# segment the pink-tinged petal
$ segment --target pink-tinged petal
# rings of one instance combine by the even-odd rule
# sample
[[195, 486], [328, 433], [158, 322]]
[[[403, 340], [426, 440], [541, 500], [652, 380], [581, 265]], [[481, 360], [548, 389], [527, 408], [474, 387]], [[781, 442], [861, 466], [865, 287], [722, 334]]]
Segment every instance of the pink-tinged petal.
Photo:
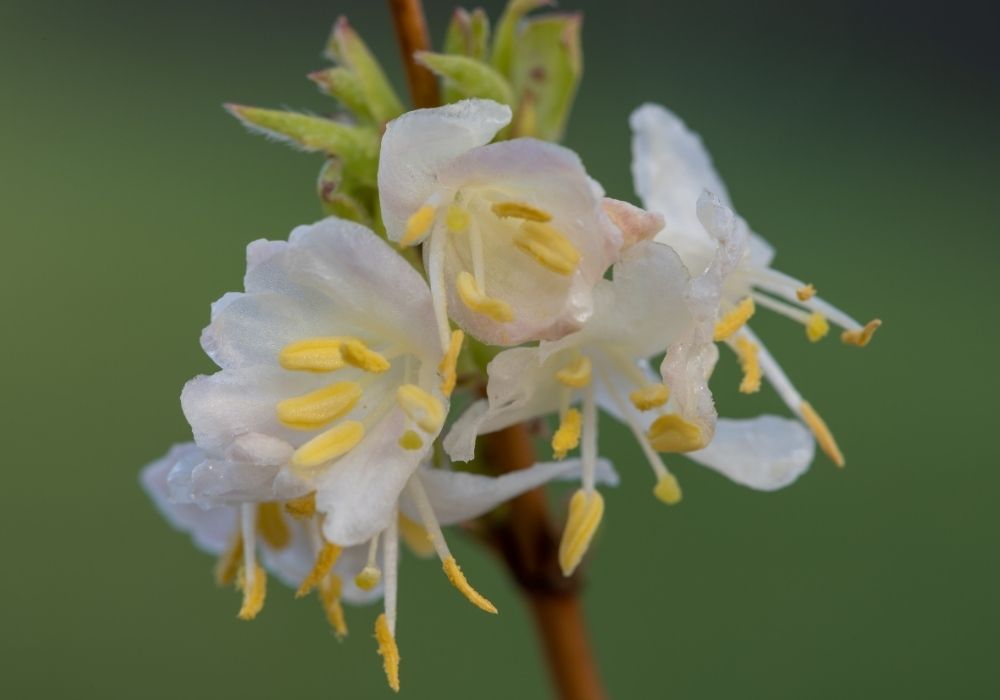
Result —
[[606, 197], [603, 201], [603, 209], [614, 225], [621, 231], [623, 242], [623, 249], [627, 249], [638, 243], [652, 238], [664, 228], [664, 220], [661, 214], [644, 210], [627, 202]]

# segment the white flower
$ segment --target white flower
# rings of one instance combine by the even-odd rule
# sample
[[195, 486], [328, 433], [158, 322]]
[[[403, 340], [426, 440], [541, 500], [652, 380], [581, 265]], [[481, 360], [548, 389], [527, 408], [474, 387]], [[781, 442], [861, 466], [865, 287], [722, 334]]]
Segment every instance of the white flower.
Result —
[[512, 118], [509, 107], [487, 100], [467, 100], [442, 107], [409, 112], [388, 124], [382, 141], [378, 178], [382, 215], [390, 239], [404, 246], [423, 243], [424, 259], [433, 296], [442, 346], [448, 346], [448, 316], [479, 339], [495, 345], [514, 345], [534, 339], [555, 339], [579, 327], [592, 314], [591, 289], [613, 261], [622, 244], [622, 235], [603, 210], [601, 188], [588, 177], [577, 155], [563, 147], [527, 138], [487, 145]]
[[[774, 250], [762, 237], [750, 232], [749, 249], [725, 281], [715, 338], [726, 343], [737, 355], [744, 372], [740, 390], [746, 394], [758, 391], [762, 375], [768, 379], [788, 406], [814, 433], [821, 447], [838, 466], [843, 466], [844, 458], [826, 425], [809, 403], [804, 400], [760, 340], [746, 324], [758, 304], [804, 324], [808, 339], [815, 342], [827, 334], [831, 322], [844, 328], [840, 338], [847, 344], [865, 346], [882, 322], [874, 320], [862, 325], [845, 313], [818, 297], [814, 287], [771, 268]], [[704, 189], [713, 192], [729, 207], [728, 195], [700, 138], [689, 130], [679, 118], [661, 106], [648, 104], [636, 110], [630, 117], [633, 134], [633, 173], [636, 189], [646, 208], [664, 215], [665, 227], [656, 239], [673, 247], [693, 273], [705, 269], [712, 259], [715, 243], [699, 223], [696, 202]]]

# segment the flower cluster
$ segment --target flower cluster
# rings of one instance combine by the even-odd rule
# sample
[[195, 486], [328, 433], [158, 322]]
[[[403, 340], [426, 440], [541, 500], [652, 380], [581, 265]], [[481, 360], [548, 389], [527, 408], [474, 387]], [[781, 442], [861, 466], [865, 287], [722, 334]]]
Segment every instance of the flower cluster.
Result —
[[[633, 172], [642, 207], [607, 198], [573, 151], [523, 133], [535, 122], [537, 136], [555, 138], [563, 118], [530, 122], [507, 76], [520, 70], [502, 28], [494, 45], [495, 71], [476, 75], [500, 100], [466, 96], [454, 58], [474, 62], [476, 48], [422, 58], [446, 79], [457, 100], [444, 106], [405, 112], [356, 34], [341, 20], [330, 45], [339, 65], [310, 76], [355, 113], [355, 124], [230, 106], [245, 123], [332, 155], [319, 182], [328, 218], [293, 230], [287, 240], [251, 242], [243, 291], [218, 299], [200, 343], [220, 371], [188, 381], [180, 398], [195, 441], [176, 446], [143, 471], [143, 483], [166, 518], [218, 559], [216, 578], [243, 591], [238, 617], [251, 620], [262, 610], [269, 572], [304, 596], [315, 590], [337, 636], [348, 633], [342, 603], [385, 602], [374, 631], [390, 687], [399, 690], [399, 653], [396, 640], [399, 539], [420, 556], [438, 556], [446, 579], [477, 607], [494, 614], [494, 605], [468, 583], [440, 528], [478, 517], [514, 496], [558, 478], [576, 480], [558, 556], [566, 576], [578, 567], [603, 518], [604, 502], [597, 485], [618, 483], [597, 439], [600, 412], [627, 426], [650, 464], [654, 497], [670, 505], [681, 500], [681, 487], [662, 457], [679, 452], [749, 488], [771, 490], [787, 486], [809, 467], [815, 442], [841, 467], [845, 460], [824, 421], [796, 390], [748, 323], [758, 305], [803, 323], [810, 341], [820, 340], [834, 322], [848, 344], [866, 345], [880, 322], [860, 323], [816, 296], [815, 288], [769, 267], [775, 252], [732, 210], [723, 185], [698, 137], [662, 106], [646, 105], [633, 112]], [[739, 391], [752, 394], [767, 379], [799, 420], [766, 415], [747, 420], [718, 418], [709, 385], [722, 343], [734, 351], [744, 374]], [[477, 438], [517, 424], [552, 417], [555, 422], [549, 441], [553, 460], [509, 473], [490, 472], [477, 458]], [[466, 14], [454, 20], [472, 41], [477, 19]]]

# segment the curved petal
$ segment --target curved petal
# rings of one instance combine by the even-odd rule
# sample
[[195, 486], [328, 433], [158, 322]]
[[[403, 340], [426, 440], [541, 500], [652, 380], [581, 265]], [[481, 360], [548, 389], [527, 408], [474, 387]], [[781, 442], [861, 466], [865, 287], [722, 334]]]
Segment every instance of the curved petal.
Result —
[[644, 210], [627, 202], [606, 197], [603, 201], [603, 207], [605, 212], [622, 234], [623, 249], [626, 249], [640, 242], [651, 239], [664, 228], [664, 220], [661, 214]]

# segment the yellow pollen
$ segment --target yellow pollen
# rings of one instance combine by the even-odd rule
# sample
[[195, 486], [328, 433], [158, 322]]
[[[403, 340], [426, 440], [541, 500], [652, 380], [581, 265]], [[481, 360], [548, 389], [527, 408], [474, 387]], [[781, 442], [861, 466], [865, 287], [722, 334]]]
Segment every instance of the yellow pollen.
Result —
[[447, 210], [446, 221], [446, 226], [449, 232], [456, 234], [464, 232], [468, 229], [470, 222], [470, 217], [468, 213], [464, 208], [454, 205], [450, 205]]
[[682, 497], [682, 493], [679, 485], [674, 475], [667, 473], [659, 478], [653, 490], [654, 496], [667, 505], [673, 505], [679, 503]]
[[281, 550], [288, 546], [291, 539], [291, 533], [281, 514], [281, 510], [277, 502], [264, 502], [257, 505], [257, 529], [265, 543], [275, 550]]
[[648, 385], [630, 393], [629, 397], [634, 406], [641, 411], [647, 411], [665, 405], [669, 399], [669, 391], [668, 387], [661, 383], [656, 383]]
[[752, 297], [744, 297], [734, 308], [730, 310], [716, 323], [714, 334], [714, 340], [717, 342], [726, 340], [738, 331], [753, 315], [755, 311], [755, 305]]
[[556, 380], [565, 386], [572, 388], [584, 388], [590, 384], [592, 377], [592, 364], [590, 359], [585, 355], [581, 355], [567, 366], [556, 372]]
[[518, 249], [530, 256], [547, 269], [561, 275], [571, 275], [576, 269], [581, 257], [580, 253], [567, 238], [550, 224], [528, 220], [523, 223], [513, 242]]
[[378, 617], [375, 624], [375, 635], [378, 645], [378, 654], [383, 657], [383, 664], [389, 687], [396, 692], [400, 690], [399, 671], [400, 656], [396, 642], [389, 628], [386, 616], [383, 612]]
[[845, 459], [826, 423], [807, 401], [803, 401], [799, 407], [802, 418], [814, 435], [820, 447], [835, 465], [842, 468], [845, 464]]
[[863, 347], [867, 346], [875, 332], [882, 324], [881, 320], [875, 318], [859, 330], [845, 330], [841, 335], [842, 342], [859, 347]]
[[347, 381], [336, 383], [315, 391], [279, 402], [276, 407], [277, 416], [283, 425], [300, 430], [315, 430], [348, 414], [355, 406], [362, 395], [361, 386], [356, 382]]
[[349, 338], [344, 340], [342, 351], [344, 359], [353, 366], [364, 371], [374, 373], [380, 373], [389, 369], [391, 365], [388, 360], [379, 353], [370, 349], [361, 341], [355, 338]]
[[307, 595], [324, 579], [334, 566], [341, 553], [341, 547], [328, 542], [324, 542], [322, 547], [318, 553], [312, 569], [300, 585], [295, 594], [296, 599]]
[[237, 585], [243, 592], [243, 601], [237, 617], [242, 620], [253, 620], [263, 608], [266, 592], [267, 577], [265, 571], [260, 565], [256, 565], [252, 582], [248, 585], [245, 567], [241, 567], [238, 576]]
[[809, 317], [805, 326], [806, 336], [812, 342], [817, 342], [827, 335], [830, 328], [827, 320], [820, 312], [813, 312]]
[[279, 353], [279, 363], [283, 368], [295, 371], [324, 372], [334, 371], [344, 367], [345, 363], [341, 350], [343, 342], [341, 338], [333, 337], [319, 337], [298, 341], [285, 346]]
[[543, 223], [551, 221], [552, 217], [548, 212], [537, 208], [526, 203], [513, 201], [495, 202], [491, 207], [494, 214], [502, 218], [514, 218]]
[[450, 556], [443, 561], [443, 568], [449, 580], [455, 588], [459, 590], [470, 602], [479, 608], [489, 613], [497, 614], [497, 609], [491, 602], [479, 593], [470, 585], [453, 556]]
[[404, 234], [399, 243], [400, 246], [405, 247], [411, 246], [417, 244], [429, 231], [433, 223], [436, 212], [436, 208], [428, 205], [424, 205], [408, 218], [405, 229]]
[[216, 583], [220, 586], [225, 586], [231, 584], [235, 580], [243, 559], [243, 541], [241, 532], [237, 530], [231, 540], [229, 545], [216, 562], [214, 573]]
[[290, 500], [285, 503], [285, 511], [290, 515], [296, 518], [309, 518], [316, 514], [316, 494], [315, 491], [299, 498]]
[[510, 305], [501, 300], [488, 297], [479, 289], [473, 276], [468, 271], [462, 271], [456, 278], [456, 289], [461, 300], [470, 310], [484, 315], [497, 322], [504, 323], [512, 321], [514, 317]]
[[399, 439], [398, 443], [400, 447], [406, 450], [419, 450], [423, 445], [423, 440], [414, 430], [406, 430]]
[[419, 557], [429, 557], [434, 553], [434, 549], [432, 540], [428, 532], [423, 526], [400, 513], [398, 520], [400, 535], [409, 548]]
[[799, 301], [804, 302], [809, 300], [816, 295], [817, 291], [813, 284], [809, 283], [796, 291], [796, 295]]
[[376, 587], [381, 579], [381, 570], [375, 566], [365, 566], [359, 574], [355, 578], [355, 584], [364, 591], [371, 591]]
[[582, 422], [582, 415], [577, 409], [569, 408], [562, 419], [559, 427], [553, 436], [551, 443], [555, 459], [560, 460], [564, 458], [569, 451], [575, 449], [579, 444], [581, 436]]
[[294, 466], [305, 468], [315, 467], [345, 454], [358, 444], [364, 436], [365, 432], [363, 424], [357, 421], [345, 421], [313, 438], [298, 448], [292, 456], [292, 462]]
[[676, 414], [667, 414], [659, 417], [652, 423], [647, 436], [652, 447], [660, 452], [686, 452], [700, 449], [706, 446], [703, 432], [700, 426], [687, 420]]
[[436, 433], [442, 426], [445, 416], [445, 409], [440, 401], [422, 388], [414, 384], [403, 384], [397, 390], [397, 402], [409, 419], [413, 421], [424, 431], [428, 433]]
[[442, 379], [440, 387], [441, 391], [446, 397], [450, 397], [456, 384], [457, 378], [457, 364], [464, 340], [464, 333], [460, 330], [454, 330], [451, 334], [447, 350], [439, 366], [439, 373]]
[[603, 497], [596, 491], [587, 492], [581, 488], [573, 496], [570, 502], [568, 518], [559, 548], [559, 562], [564, 576], [569, 576], [575, 571], [588, 548], [602, 518], [604, 507]]
[[331, 574], [320, 582], [319, 597], [328, 621], [339, 639], [347, 635], [348, 631], [342, 606], [340, 600], [342, 584], [340, 577]]
[[744, 335], [735, 340], [735, 348], [742, 372], [743, 378], [739, 386], [739, 392], [747, 394], [759, 392], [761, 386], [762, 372], [758, 361], [759, 346]]

